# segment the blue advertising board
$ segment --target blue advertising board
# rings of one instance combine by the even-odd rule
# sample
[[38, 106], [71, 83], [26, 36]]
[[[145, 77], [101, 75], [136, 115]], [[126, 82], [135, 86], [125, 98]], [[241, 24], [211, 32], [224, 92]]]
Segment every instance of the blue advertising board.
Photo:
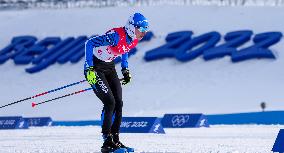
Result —
[[201, 114], [165, 114], [161, 122], [163, 126], [163, 127], [168, 128], [190, 128], [205, 127], [209, 127], [209, 124], [207, 119], [205, 115]]
[[278, 152], [283, 153], [284, 151], [284, 129], [280, 129], [280, 130], [275, 141], [274, 145], [272, 149], [273, 152]]
[[122, 120], [120, 128], [120, 132], [123, 133], [153, 133], [164, 134], [165, 132], [161, 123], [161, 119], [156, 117], [123, 117]]
[[52, 125], [52, 121], [51, 117], [33, 117], [31, 118], [24, 118], [24, 119], [29, 125], [30, 126], [50, 126]]
[[20, 116], [3, 116], [5, 117], [0, 117], [0, 129], [27, 129], [29, 127], [27, 122], [25, 122], [25, 120]]

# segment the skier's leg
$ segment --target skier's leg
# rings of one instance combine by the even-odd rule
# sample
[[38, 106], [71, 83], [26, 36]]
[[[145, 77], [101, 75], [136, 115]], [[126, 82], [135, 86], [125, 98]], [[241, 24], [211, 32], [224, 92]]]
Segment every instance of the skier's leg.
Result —
[[104, 73], [100, 71], [96, 71], [97, 78], [97, 82], [96, 84], [92, 86], [95, 94], [101, 100], [103, 104], [102, 121], [102, 130], [104, 142], [102, 147], [101, 148], [101, 152], [105, 153], [112, 152], [118, 149], [119, 148], [113, 141], [113, 137], [111, 133], [112, 118], [115, 106], [115, 100], [111, 90], [110, 89], [109, 85]]
[[100, 72], [101, 71], [96, 71], [97, 78], [97, 82], [93, 87], [94, 92], [98, 98], [102, 101], [103, 105], [103, 111], [104, 111], [102, 119], [102, 133], [105, 134], [109, 134], [111, 131], [112, 120], [112, 116], [114, 111], [115, 105], [115, 100], [111, 90], [110, 89], [109, 85], [104, 73]]
[[119, 138], [120, 128], [122, 117], [122, 109], [123, 105], [122, 96], [122, 90], [120, 81], [115, 70], [113, 71], [115, 72], [110, 75], [112, 76], [105, 76], [108, 78], [110, 87], [112, 91], [113, 95], [115, 99], [114, 119], [111, 129], [111, 132], [113, 136], [113, 140], [120, 148], [124, 148], [127, 149], [128, 152], [134, 152], [134, 149], [129, 147], [127, 147], [120, 142]]
[[111, 129], [111, 133], [119, 133], [120, 126], [122, 118], [122, 109], [123, 105], [122, 96], [122, 90], [121, 86], [120, 81], [115, 70], [116, 69], [114, 69], [111, 74], [110, 74], [106, 76], [110, 87], [114, 97], [115, 101], [114, 116], [114, 120]]

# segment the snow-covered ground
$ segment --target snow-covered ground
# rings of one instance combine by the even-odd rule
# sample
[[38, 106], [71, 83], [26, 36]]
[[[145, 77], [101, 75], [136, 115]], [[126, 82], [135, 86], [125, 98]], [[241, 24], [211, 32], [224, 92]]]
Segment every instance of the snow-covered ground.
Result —
[[170, 5], [198, 5], [221, 6], [275, 6], [284, 6], [284, 0], [134, 0], [136, 1], [130, 0], [115, 0], [117, 1], [109, 0], [78, 0], [74, 1], [48, 0], [43, 1], [41, 0], [1, 0], [0, 7], [0, 12], [2, 8], [3, 9], [19, 9], [42, 8], [40, 9], [49, 8], [53, 8], [57, 9], [64, 8], [75, 8], [98, 7], [102, 7], [125, 6], [137, 6]]
[[[135, 148], [137, 153], [145, 152], [150, 153], [270, 153], [280, 128], [284, 128], [284, 126], [270, 125], [271, 126], [257, 125], [229, 126], [220, 125], [209, 128], [172, 129], [165, 129], [166, 134], [157, 134], [121, 133], [121, 141], [130, 146]], [[84, 127], [55, 127], [31, 128], [28, 130], [5, 130], [0, 131], [0, 152], [3, 153], [98, 153], [102, 144], [102, 140], [100, 132], [100, 127], [96, 126], [88, 126]]]
[[[138, 44], [138, 53], [129, 60], [129, 64], [133, 79], [129, 85], [123, 87], [124, 109], [124, 116], [161, 116], [165, 113], [217, 113], [260, 111], [260, 102], [265, 101], [268, 106], [267, 110], [279, 110], [284, 109], [284, 93], [284, 75], [283, 40], [270, 48], [276, 56], [277, 60], [250, 60], [233, 64], [230, 60], [230, 56], [206, 62], [199, 57], [190, 62], [182, 63], [173, 58], [149, 62], [145, 62], [143, 58], [146, 52], [165, 43], [165, 37], [168, 33], [185, 30], [192, 30], [195, 36], [214, 30], [224, 35], [228, 32], [247, 29], [253, 30], [254, 34], [270, 31], [278, 31], [283, 32], [284, 22], [284, 12], [282, 7], [228, 7], [206, 6], [147, 6], [142, 7], [125, 7], [72, 9], [52, 10], [39, 10], [35, 9], [18, 11], [0, 11], [0, 45], [1, 49], [10, 43], [12, 37], [20, 35], [33, 35], [41, 39], [50, 36], [59, 36], [63, 39], [70, 36], [101, 34], [113, 27], [123, 26], [131, 12], [141, 12], [149, 18], [150, 28], [156, 36], [151, 41]], [[0, 104], [2, 105], [84, 79], [82, 72], [83, 59], [76, 64], [53, 65], [39, 73], [30, 75], [23, 70], [33, 65], [15, 66], [12, 59], [0, 66]], [[100, 118], [101, 103], [91, 91], [45, 104], [33, 109], [29, 100], [0, 110], [0, 115], [50, 116], [55, 120], [84, 120]], [[39, 102], [89, 87], [86, 83], [77, 86], [35, 99], [34, 102]], [[120, 76], [120, 68], [118, 64], [117, 69]], [[251, 42], [240, 48], [250, 45]]]
[[[138, 11], [143, 13], [149, 18], [151, 30], [156, 34], [153, 40], [139, 44], [137, 54], [129, 60], [130, 69], [134, 78], [131, 84], [123, 87], [124, 109], [124, 116], [162, 116], [166, 113], [225, 113], [255, 111], [260, 110], [259, 104], [263, 101], [267, 102], [269, 110], [278, 110], [284, 109], [284, 75], [283, 40], [270, 48], [277, 57], [277, 60], [251, 60], [232, 64], [229, 57], [222, 58], [206, 62], [200, 57], [190, 62], [181, 63], [174, 59], [167, 59], [150, 62], [146, 62], [142, 59], [147, 51], [165, 43], [165, 37], [168, 33], [185, 30], [192, 30], [195, 36], [214, 30], [224, 35], [228, 32], [247, 29], [253, 30], [255, 34], [270, 31], [277, 31], [284, 32], [284, 14], [283, 7], [228, 7], [206, 6], [144, 6], [138, 7], [87, 8], [82, 9], [42, 10], [37, 9], [4, 11], [0, 11], [0, 49], [4, 48], [14, 36], [23, 35], [33, 35], [41, 39], [50, 36], [59, 36], [63, 38], [74, 36], [100, 34], [111, 28], [124, 25], [130, 13]], [[139, 152], [175, 152], [198, 153], [269, 153], [272, 147], [278, 132], [283, 126], [270, 125], [266, 126], [259, 125], [225, 126], [220, 125], [209, 128], [185, 129], [166, 129], [166, 134], [122, 134], [122, 141], [135, 148]], [[0, 153], [86, 153], [99, 152], [102, 143], [100, 131], [100, 127], [92, 126], [85, 127], [56, 127], [34, 128], [27, 130], [0, 130]], [[11, 59], [4, 64], [0, 65], [0, 105], [2, 105], [71, 83], [84, 79], [82, 74], [83, 60], [76, 64], [52, 65], [46, 70], [32, 75], [24, 72], [25, 68], [31, 67], [32, 65], [15, 66]], [[78, 120], [99, 119], [102, 105], [91, 91], [44, 104], [36, 108], [31, 107], [31, 100], [10, 106], [0, 110], [0, 116], [7, 116], [20, 115], [28, 117], [39, 116], [50, 116], [55, 120]], [[32, 101], [38, 102], [90, 87], [85, 83], [77, 86], [35, 99]], [[118, 65], [117, 70], [121, 71]]]

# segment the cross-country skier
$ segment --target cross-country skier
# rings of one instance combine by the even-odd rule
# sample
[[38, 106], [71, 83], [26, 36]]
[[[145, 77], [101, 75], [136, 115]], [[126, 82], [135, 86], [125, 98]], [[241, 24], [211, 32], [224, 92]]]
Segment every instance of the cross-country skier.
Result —
[[86, 59], [84, 67], [84, 73], [87, 80], [92, 87], [94, 92], [98, 98], [102, 101], [103, 105], [102, 118], [102, 131], [104, 142], [101, 148], [101, 152], [112, 152], [119, 148], [132, 149], [127, 147], [120, 142], [119, 139], [120, 126], [122, 117], [122, 108], [123, 104], [122, 97], [122, 90], [119, 78], [115, 69], [114, 59], [119, 56], [122, 56], [121, 69], [123, 75], [123, 79], [122, 84], [125, 85], [131, 81], [131, 77], [130, 72], [128, 68], [128, 52], [137, 45], [138, 41], [142, 39], [145, 35], [148, 30], [148, 21], [141, 13], [136, 13], [131, 15], [124, 27], [114, 28], [106, 32], [104, 35], [92, 37], [86, 41], [85, 46], [85, 55]]

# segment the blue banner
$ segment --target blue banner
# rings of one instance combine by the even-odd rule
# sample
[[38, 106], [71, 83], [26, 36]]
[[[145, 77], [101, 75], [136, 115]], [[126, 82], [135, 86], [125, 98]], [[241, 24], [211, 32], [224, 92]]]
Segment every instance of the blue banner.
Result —
[[205, 115], [201, 114], [165, 114], [161, 122], [163, 126], [163, 127], [168, 128], [188, 128], [205, 127], [209, 127], [209, 124], [207, 119]]
[[231, 125], [232, 124], [264, 124], [268, 125], [275, 124], [284, 124], [284, 120], [283, 115], [284, 117], [284, 111], [267, 111], [263, 112], [254, 112], [242, 113], [224, 114], [220, 114], [206, 115], [207, 119], [210, 121], [210, 125], [223, 124]]
[[52, 122], [52, 126], [101, 126], [101, 120], [87, 120], [83, 121], [54, 121]]
[[24, 119], [29, 125], [30, 126], [51, 126], [52, 124], [52, 119], [49, 117], [34, 117], [32, 118], [24, 118]]
[[284, 152], [284, 129], [280, 129], [280, 130], [276, 139], [274, 145], [272, 149], [273, 152], [280, 152], [280, 153]]
[[8, 116], [6, 117], [0, 117], [0, 129], [27, 129], [29, 127], [27, 122], [25, 122], [23, 118], [20, 116]]
[[165, 132], [161, 123], [161, 119], [160, 119], [156, 117], [124, 117], [123, 116], [122, 121], [120, 128], [120, 132], [123, 133], [155, 133], [164, 134]]

